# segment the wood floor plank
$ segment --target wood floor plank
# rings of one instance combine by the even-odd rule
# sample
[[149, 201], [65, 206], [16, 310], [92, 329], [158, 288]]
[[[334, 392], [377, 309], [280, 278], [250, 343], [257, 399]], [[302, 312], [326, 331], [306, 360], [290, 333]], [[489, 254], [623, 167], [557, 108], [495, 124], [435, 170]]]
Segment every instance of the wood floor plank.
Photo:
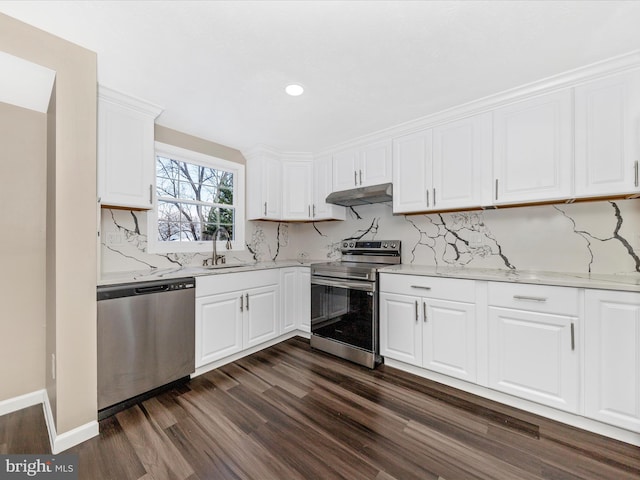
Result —
[[[308, 341], [297, 337], [199, 376], [100, 422], [100, 435], [67, 451], [78, 454], [80, 479], [101, 480], [304, 480], [308, 479], [403, 480], [640, 480], [640, 448], [584, 431], [385, 366], [371, 370], [311, 349]], [[0, 453], [42, 453], [48, 450], [48, 438], [41, 405], [0, 417]]]

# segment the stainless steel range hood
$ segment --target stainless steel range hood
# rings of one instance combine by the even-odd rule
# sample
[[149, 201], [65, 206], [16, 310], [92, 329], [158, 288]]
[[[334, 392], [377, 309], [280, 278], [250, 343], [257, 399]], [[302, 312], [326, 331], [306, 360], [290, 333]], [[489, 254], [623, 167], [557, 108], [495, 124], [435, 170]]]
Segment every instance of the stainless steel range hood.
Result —
[[392, 201], [392, 184], [390, 183], [375, 185], [330, 193], [326, 198], [326, 202], [329, 203], [348, 207], [388, 202]]

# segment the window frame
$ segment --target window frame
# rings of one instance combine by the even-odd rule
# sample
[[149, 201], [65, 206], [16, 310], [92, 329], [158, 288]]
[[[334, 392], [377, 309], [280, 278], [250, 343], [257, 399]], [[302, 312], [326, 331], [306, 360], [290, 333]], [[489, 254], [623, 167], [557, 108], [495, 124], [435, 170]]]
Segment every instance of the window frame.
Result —
[[[147, 253], [200, 253], [211, 252], [213, 247], [211, 240], [201, 241], [162, 241], [158, 239], [158, 206], [157, 183], [157, 157], [161, 156], [173, 160], [220, 170], [232, 172], [234, 176], [233, 197], [234, 202], [231, 206], [234, 210], [234, 238], [231, 243], [233, 250], [240, 251], [245, 250], [245, 222], [246, 218], [245, 207], [245, 165], [172, 145], [159, 142], [155, 142], [153, 162], [153, 205], [147, 216]], [[226, 241], [217, 241], [217, 250], [221, 253], [226, 252]]]

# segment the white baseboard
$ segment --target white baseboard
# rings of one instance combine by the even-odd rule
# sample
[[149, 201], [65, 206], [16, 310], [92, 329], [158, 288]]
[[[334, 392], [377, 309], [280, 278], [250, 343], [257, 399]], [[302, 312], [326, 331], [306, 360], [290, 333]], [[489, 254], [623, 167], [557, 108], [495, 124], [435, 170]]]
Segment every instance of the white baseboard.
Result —
[[52, 453], [57, 454], [83, 442], [95, 436], [99, 435], [99, 426], [96, 420], [90, 422], [58, 435], [56, 429], [48, 396], [45, 390], [43, 405], [45, 420], [47, 425]]
[[0, 401], [0, 416], [14, 412], [22, 409], [41, 404], [43, 408], [45, 423], [47, 427], [51, 449], [53, 454], [57, 454], [89, 439], [99, 434], [98, 422], [95, 420], [58, 435], [56, 429], [55, 423], [48, 396], [46, 390], [42, 389], [37, 391]]
[[601, 435], [640, 447], [640, 433], [613, 426], [572, 413], [563, 411], [497, 391], [484, 386], [478, 385], [434, 372], [396, 360], [385, 358], [385, 365], [431, 380], [516, 408]]
[[309, 338], [309, 333], [299, 330], [295, 330], [285, 334], [256, 346], [246, 349], [221, 359], [199, 367], [195, 371], [190, 378], [194, 378], [207, 372], [218, 368], [264, 349], [282, 342], [288, 339], [298, 336]]
[[0, 416], [4, 415], [35, 405], [42, 404], [46, 395], [46, 391], [43, 389], [4, 400], [0, 402]]

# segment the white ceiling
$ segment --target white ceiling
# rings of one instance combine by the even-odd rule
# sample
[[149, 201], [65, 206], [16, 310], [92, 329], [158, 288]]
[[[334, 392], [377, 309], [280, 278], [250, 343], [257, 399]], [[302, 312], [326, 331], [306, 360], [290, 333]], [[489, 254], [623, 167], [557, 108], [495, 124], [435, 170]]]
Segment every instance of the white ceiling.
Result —
[[[0, 1], [0, 11], [97, 52], [99, 83], [165, 107], [156, 123], [243, 150], [260, 143], [285, 151], [316, 151], [351, 139], [519, 85], [640, 48], [640, 1], [197, 1]], [[307, 90], [302, 97], [288, 97], [283, 88], [290, 82], [300, 82]]]

